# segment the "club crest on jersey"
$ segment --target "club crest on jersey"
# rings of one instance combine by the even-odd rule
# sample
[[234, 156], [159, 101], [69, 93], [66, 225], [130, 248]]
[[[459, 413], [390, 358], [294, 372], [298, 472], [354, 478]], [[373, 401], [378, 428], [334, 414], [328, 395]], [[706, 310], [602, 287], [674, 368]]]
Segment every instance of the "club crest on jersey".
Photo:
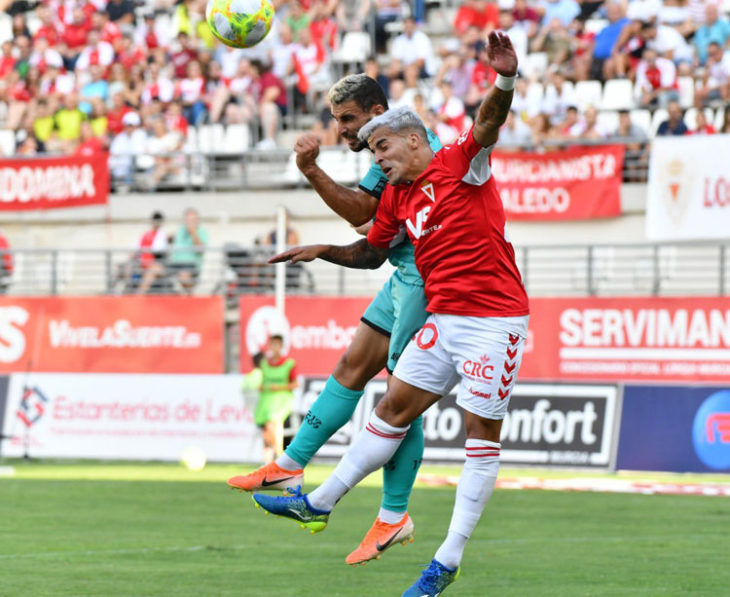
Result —
[[435, 194], [433, 185], [434, 184], [427, 180], [424, 180], [421, 184], [421, 190], [431, 201], [435, 203]]

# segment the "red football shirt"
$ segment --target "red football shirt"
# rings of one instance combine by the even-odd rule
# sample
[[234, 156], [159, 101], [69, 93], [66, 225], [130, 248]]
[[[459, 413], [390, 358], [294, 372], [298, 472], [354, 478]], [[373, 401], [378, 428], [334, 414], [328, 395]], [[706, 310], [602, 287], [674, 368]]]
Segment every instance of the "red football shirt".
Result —
[[529, 313], [528, 301], [515, 260], [514, 250], [506, 236], [504, 209], [490, 167], [490, 148], [483, 148], [473, 139], [472, 128], [461, 135], [455, 144], [445, 147], [436, 154], [427, 168], [411, 184], [387, 185], [382, 195], [374, 224], [367, 237], [372, 246], [386, 248], [401, 235], [404, 228], [415, 247], [415, 262], [424, 281], [429, 313], [487, 317], [523, 316]]

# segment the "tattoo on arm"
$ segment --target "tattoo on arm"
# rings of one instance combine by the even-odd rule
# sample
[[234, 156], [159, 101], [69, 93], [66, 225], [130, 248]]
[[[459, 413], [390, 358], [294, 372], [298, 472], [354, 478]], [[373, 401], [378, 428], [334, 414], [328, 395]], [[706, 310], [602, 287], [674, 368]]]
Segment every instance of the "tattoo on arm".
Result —
[[504, 91], [493, 85], [488, 92], [480, 107], [477, 117], [477, 123], [489, 129], [498, 128], [505, 122], [513, 100], [514, 90]]
[[384, 262], [389, 253], [388, 249], [383, 249], [373, 246], [365, 239], [362, 239], [352, 244], [345, 246], [328, 246], [325, 252], [320, 254], [320, 258], [329, 262], [351, 268], [362, 269], [376, 269]]

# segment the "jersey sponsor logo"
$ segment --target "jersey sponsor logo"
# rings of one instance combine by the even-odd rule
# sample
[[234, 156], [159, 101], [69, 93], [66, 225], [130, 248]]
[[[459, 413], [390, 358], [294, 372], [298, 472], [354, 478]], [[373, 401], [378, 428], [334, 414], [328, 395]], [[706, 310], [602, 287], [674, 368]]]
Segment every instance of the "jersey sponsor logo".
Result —
[[429, 212], [431, 211], [431, 206], [426, 206], [416, 213], [416, 221], [415, 226], [409, 217], [406, 221], [406, 224], [411, 234], [417, 239], [423, 235], [424, 230], [424, 226], [427, 220]]
[[462, 364], [462, 373], [467, 377], [473, 380], [480, 381], [492, 381], [493, 377], [494, 367], [486, 362], [467, 360]]
[[434, 323], [426, 323], [414, 338], [419, 348], [423, 350], [428, 350], [434, 346], [438, 338], [438, 331]]

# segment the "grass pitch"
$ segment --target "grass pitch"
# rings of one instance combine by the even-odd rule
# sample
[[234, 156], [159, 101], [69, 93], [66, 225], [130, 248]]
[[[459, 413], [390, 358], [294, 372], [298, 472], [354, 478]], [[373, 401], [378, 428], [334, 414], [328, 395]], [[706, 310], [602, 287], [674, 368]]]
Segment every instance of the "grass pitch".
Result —
[[[197, 474], [171, 465], [63, 464], [9, 462], [16, 468], [14, 476], [0, 477], [0, 596], [74, 595], [175, 596], [235, 595], [240, 596], [397, 596], [417, 578], [446, 533], [452, 508], [454, 488], [416, 488], [409, 508], [416, 525], [416, 543], [391, 548], [381, 560], [356, 569], [344, 565], [344, 557], [356, 547], [376, 515], [380, 497], [379, 478], [374, 475], [342, 500], [325, 531], [313, 536], [300, 530], [293, 522], [264, 515], [253, 507], [248, 495], [228, 490], [225, 479], [246, 469], [212, 465]], [[462, 576], [445, 594], [467, 596], [730, 595], [730, 504], [726, 497], [660, 496], [503, 490], [495, 492], [466, 550]], [[310, 466], [306, 477], [311, 484], [319, 482], [330, 469]], [[458, 469], [423, 468], [429, 472], [458, 474]]]

